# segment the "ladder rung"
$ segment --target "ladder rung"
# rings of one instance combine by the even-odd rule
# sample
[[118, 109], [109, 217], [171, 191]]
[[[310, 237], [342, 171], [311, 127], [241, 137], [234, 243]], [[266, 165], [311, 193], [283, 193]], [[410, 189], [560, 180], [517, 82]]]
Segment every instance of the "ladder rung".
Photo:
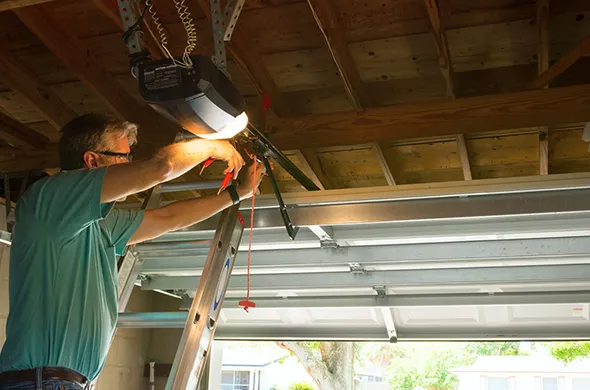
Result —
[[171, 251], [185, 249], [204, 249], [209, 250], [213, 240], [191, 240], [188, 241], [164, 242], [137, 244], [135, 249], [140, 253], [151, 251]]
[[220, 180], [215, 180], [213, 181], [206, 181], [184, 182], [164, 183], [160, 184], [160, 192], [163, 193], [185, 191], [196, 190], [217, 189], [221, 187], [222, 181]]

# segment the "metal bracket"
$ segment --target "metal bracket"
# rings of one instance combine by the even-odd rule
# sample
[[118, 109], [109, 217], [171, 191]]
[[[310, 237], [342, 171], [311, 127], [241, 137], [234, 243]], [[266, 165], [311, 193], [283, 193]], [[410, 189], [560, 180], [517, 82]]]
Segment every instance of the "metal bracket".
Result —
[[226, 71], [227, 65], [227, 60], [224, 40], [225, 28], [224, 29], [225, 21], [220, 6], [220, 1], [216, 0], [210, 0], [211, 17], [212, 23], [214, 47], [215, 53], [214, 51], [213, 59], [216, 66], [222, 71]]
[[380, 298], [385, 298], [386, 296], [386, 289], [384, 285], [375, 285], [377, 286], [373, 286], [373, 290], [377, 293], [377, 297]]
[[325, 249], [336, 249], [340, 248], [337, 241], [333, 239], [328, 239], [324, 240], [320, 240], [320, 248]]
[[366, 270], [364, 266], [362, 264], [358, 263], [350, 263], [349, 265], [351, 274], [366, 274]]
[[225, 26], [224, 41], [228, 42], [230, 41], [237, 22], [239, 16], [243, 7], [245, 0], [232, 0], [226, 5], [224, 14], [225, 18], [224, 22]]
[[[128, 0], [117, 0], [119, 10], [123, 26], [123, 30], [126, 31], [130, 28], [133, 27], [136, 22], [136, 18], [134, 13], [134, 9]], [[135, 55], [140, 53], [143, 49], [140, 37], [142, 33], [140, 29], [138, 29], [131, 33], [126, 43], [127, 46], [131, 55]]]

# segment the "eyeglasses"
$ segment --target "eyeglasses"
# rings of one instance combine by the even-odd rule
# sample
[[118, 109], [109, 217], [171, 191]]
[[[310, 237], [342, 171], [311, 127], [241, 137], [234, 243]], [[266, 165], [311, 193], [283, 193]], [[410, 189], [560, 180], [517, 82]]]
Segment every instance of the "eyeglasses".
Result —
[[121, 158], [125, 158], [129, 161], [132, 161], [133, 157], [133, 153], [132, 152], [126, 153], [119, 152], [105, 151], [92, 151], [99, 154], [110, 156], [113, 156]]

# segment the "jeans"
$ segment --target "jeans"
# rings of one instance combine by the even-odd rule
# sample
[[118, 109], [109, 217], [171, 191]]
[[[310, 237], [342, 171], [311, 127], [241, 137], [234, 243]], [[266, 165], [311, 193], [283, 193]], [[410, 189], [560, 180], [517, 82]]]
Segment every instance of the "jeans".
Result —
[[[42, 383], [42, 390], [84, 390], [78, 383], [68, 381], [58, 380], [47, 380]], [[0, 382], [0, 390], [36, 390], [37, 388], [35, 382], [27, 381], [22, 382]]]

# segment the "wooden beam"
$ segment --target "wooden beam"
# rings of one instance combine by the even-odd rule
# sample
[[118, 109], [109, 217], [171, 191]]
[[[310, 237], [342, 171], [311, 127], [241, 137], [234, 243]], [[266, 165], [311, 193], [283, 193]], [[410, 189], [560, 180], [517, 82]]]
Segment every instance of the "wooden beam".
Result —
[[[373, 105], [369, 95], [362, 80], [348, 46], [334, 10], [329, 0], [307, 0], [314, 18], [326, 42], [331, 55], [340, 75], [348, 97], [352, 105], [355, 109], [360, 110]], [[378, 161], [389, 185], [395, 185], [395, 181], [379, 144], [375, 143], [372, 146]], [[315, 169], [310, 166], [307, 160], [318, 158], [314, 156], [306, 157], [302, 155], [302, 159], [312, 172], [319, 170], [322, 166], [316, 166]], [[316, 173], [309, 173], [320, 181]]]
[[463, 172], [464, 178], [466, 180], [472, 180], [472, 173], [469, 158], [468, 150], [466, 144], [465, 138], [463, 134], [459, 134], [456, 136], [456, 140], [460, 157], [461, 164]]
[[344, 85], [347, 94], [353, 107], [357, 109], [361, 109], [372, 105], [370, 97], [367, 92], [346, 42], [337, 17], [331, 4], [330, 0], [307, 0], [315, 20], [324, 37]]
[[304, 168], [304, 171], [308, 174], [310, 178], [321, 190], [332, 189], [335, 187], [330, 177], [326, 173], [322, 163], [315, 149], [311, 148], [306, 148], [296, 152], [296, 154], [301, 163]]
[[44, 135], [32, 129], [11, 117], [0, 112], [0, 139], [10, 144], [15, 147], [25, 149], [30, 149], [37, 148], [41, 149], [47, 146], [51, 141]]
[[[448, 98], [452, 99], [456, 99], [453, 65], [451, 56], [445, 27], [450, 17], [450, 5], [447, 0], [424, 0], [429, 18], [431, 30], [434, 36], [438, 55], [438, 63], [446, 84], [446, 93]], [[472, 175], [469, 158], [469, 155], [464, 137], [461, 133], [456, 136], [456, 142], [465, 180], [472, 180]]]
[[381, 168], [384, 173], [387, 183], [391, 186], [396, 185], [395, 180], [391, 171], [391, 166], [389, 162], [390, 158], [386, 157], [389, 153], [387, 144], [382, 146], [378, 143], [373, 143], [372, 147], [377, 157], [377, 159]]
[[[226, 48], [234, 62], [246, 75], [249, 78], [259, 94], [268, 94], [271, 101], [271, 109], [279, 116], [286, 116], [290, 114], [290, 110], [284, 100], [283, 95], [277, 87], [275, 83], [260, 57], [255, 51], [255, 47], [247, 40], [248, 34], [245, 33], [238, 22], [232, 36], [232, 40], [226, 43]], [[212, 19], [209, 0], [197, 0], [200, 7], [211, 26]]]
[[353, 111], [275, 119], [271, 124], [281, 130], [273, 135], [272, 140], [279, 148], [290, 150], [311, 147], [335, 146], [396, 140], [411, 138], [430, 137], [519, 128], [545, 126], [559, 126], [564, 124], [590, 121], [590, 85], [575, 86], [481, 96], [451, 100], [446, 99], [436, 101], [369, 108], [362, 112]]
[[37, 149], [33, 150], [17, 150], [5, 147], [0, 149], [0, 173], [6, 173], [33, 170], [43, 170], [48, 168], [59, 167], [59, 159], [58, 148], [56, 144], [49, 144], [41, 150]]
[[[445, 28], [443, 23], [441, 23], [441, 15], [438, 4], [439, 0], [424, 0], [430, 23], [430, 27], [434, 37], [438, 55], [438, 62], [446, 83], [447, 96], [450, 98], [455, 98], [454, 83], [453, 67]], [[445, 0], [440, 1], [445, 3]]]
[[85, 47], [82, 42], [56, 22], [43, 5], [21, 8], [13, 11], [19, 18], [45, 45], [92, 90], [100, 97], [110, 109], [120, 117], [138, 124], [140, 128], [140, 140], [137, 149], [139, 155], [144, 156], [171, 142], [180, 128], [156, 113], [146, 105], [141, 105], [131, 96], [127, 92], [116, 79], [101, 67], [95, 59], [91, 47]]
[[543, 88], [549, 84], [590, 51], [590, 35], [580, 42], [570, 51], [563, 56], [550, 67], [541, 74], [530, 84], [530, 88], [533, 89]]
[[[539, 75], [546, 71], [549, 67], [549, 0], [537, 0], [537, 23], [538, 43], [537, 62]], [[548, 153], [548, 127], [542, 126], [539, 130], [538, 140], [539, 146], [539, 171], [540, 175], [548, 175], [549, 158]]]
[[58, 130], [71, 120], [76, 117], [76, 113], [51, 89], [43, 84], [35, 75], [26, 68], [24, 64], [0, 42], [0, 65], [3, 69], [0, 73], [0, 81], [14, 91], [23, 95], [32, 102], [53, 126]]
[[0, 0], [0, 12], [2, 11], [6, 11], [24, 7], [43, 3], [48, 2], [54, 0]]

